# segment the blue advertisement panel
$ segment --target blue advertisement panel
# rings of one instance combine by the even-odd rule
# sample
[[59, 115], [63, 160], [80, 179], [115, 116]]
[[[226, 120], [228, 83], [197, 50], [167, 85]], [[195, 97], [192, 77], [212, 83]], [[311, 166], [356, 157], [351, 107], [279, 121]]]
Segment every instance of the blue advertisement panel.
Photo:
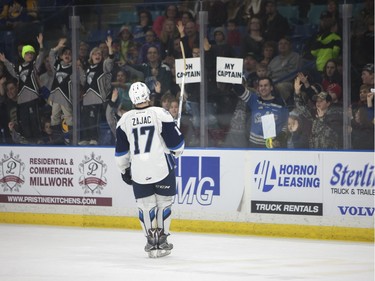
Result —
[[251, 213], [280, 214], [300, 215], [319, 216], [323, 215], [323, 186], [322, 181], [323, 169], [319, 155], [315, 153], [308, 153], [301, 155], [301, 152], [284, 152], [272, 153], [253, 151], [251, 159], [250, 168], [248, 172], [248, 178], [251, 189]]
[[353, 157], [347, 157], [339, 153], [330, 153], [323, 156], [325, 168], [324, 179], [326, 186], [324, 193], [325, 211], [328, 216], [333, 216], [341, 218], [346, 217], [352, 217], [360, 219], [367, 217], [374, 218], [375, 180], [375, 175], [374, 170], [375, 168], [373, 155], [368, 153], [358, 153]]
[[240, 205], [244, 191], [243, 176], [243, 153], [231, 151], [215, 151], [211, 150], [189, 151], [184, 151], [184, 155], [178, 159], [177, 172], [177, 194], [175, 200], [175, 208], [179, 210], [203, 210], [208, 212], [223, 211], [236, 211]]
[[373, 219], [375, 211], [374, 204], [375, 193], [374, 154], [363, 152], [308, 152], [294, 151], [282, 152], [252, 151], [245, 180], [251, 189], [250, 204], [250, 212], [256, 214], [323, 216], [326, 220], [340, 222], [345, 218], [352, 220], [354, 218], [362, 219], [364, 225], [373, 226]]

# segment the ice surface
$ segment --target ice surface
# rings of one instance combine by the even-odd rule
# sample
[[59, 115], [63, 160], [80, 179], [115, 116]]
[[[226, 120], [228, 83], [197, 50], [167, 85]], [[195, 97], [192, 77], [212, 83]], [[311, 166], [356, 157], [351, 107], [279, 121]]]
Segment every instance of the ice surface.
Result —
[[185, 233], [172, 233], [168, 240], [175, 245], [170, 256], [157, 259], [149, 259], [143, 249], [146, 241], [141, 231], [117, 229], [106, 229], [25, 225], [0, 224], [0, 281], [68, 281], [100, 281], [135, 280], [212, 281], [251, 280], [255, 281], [272, 280], [313, 280], [368, 281], [374, 280], [374, 244], [349, 242], [275, 238], [251, 236], [243, 236]]

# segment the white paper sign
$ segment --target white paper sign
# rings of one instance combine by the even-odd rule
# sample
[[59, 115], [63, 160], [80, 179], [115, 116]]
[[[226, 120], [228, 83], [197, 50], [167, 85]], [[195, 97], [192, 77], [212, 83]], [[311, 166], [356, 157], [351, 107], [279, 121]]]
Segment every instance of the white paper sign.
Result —
[[243, 59], [236, 58], [222, 57], [217, 57], [216, 82], [220, 82], [238, 84], [242, 84], [243, 63]]
[[264, 139], [272, 138], [276, 136], [276, 126], [274, 116], [273, 114], [269, 114], [261, 117], [262, 122], [263, 136]]
[[[200, 58], [187, 58], [186, 61], [186, 67], [185, 82], [186, 84], [191, 83], [200, 83], [201, 81], [201, 69]], [[176, 73], [176, 84], [181, 84], [184, 71], [183, 59], [176, 59], [175, 61]]]

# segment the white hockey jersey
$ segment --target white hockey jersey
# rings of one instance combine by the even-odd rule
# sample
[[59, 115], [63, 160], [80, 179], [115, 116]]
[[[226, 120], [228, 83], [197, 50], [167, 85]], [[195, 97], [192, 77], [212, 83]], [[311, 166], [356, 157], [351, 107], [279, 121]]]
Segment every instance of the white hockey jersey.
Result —
[[148, 184], [157, 182], [165, 178], [174, 167], [174, 158], [171, 152], [181, 154], [184, 149], [184, 138], [169, 112], [160, 107], [147, 107], [141, 109], [137, 108], [125, 113], [117, 123], [116, 134], [116, 145], [115, 156], [117, 165], [122, 174], [131, 165], [132, 180], [140, 184]]

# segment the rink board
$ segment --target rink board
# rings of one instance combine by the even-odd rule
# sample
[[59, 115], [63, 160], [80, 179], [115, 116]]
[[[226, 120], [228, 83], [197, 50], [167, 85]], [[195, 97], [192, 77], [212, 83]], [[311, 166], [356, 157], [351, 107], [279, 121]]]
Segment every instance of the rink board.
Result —
[[[177, 191], [174, 202], [172, 231], [188, 231], [242, 234], [367, 241], [374, 241], [374, 153], [362, 152], [246, 150], [204, 149], [186, 149], [185, 154], [176, 161]], [[120, 174], [115, 165], [113, 148], [74, 147], [13, 147], [1, 146], [0, 151], [0, 222], [127, 228], [140, 228], [137, 218], [137, 211], [131, 187], [122, 182]]]

